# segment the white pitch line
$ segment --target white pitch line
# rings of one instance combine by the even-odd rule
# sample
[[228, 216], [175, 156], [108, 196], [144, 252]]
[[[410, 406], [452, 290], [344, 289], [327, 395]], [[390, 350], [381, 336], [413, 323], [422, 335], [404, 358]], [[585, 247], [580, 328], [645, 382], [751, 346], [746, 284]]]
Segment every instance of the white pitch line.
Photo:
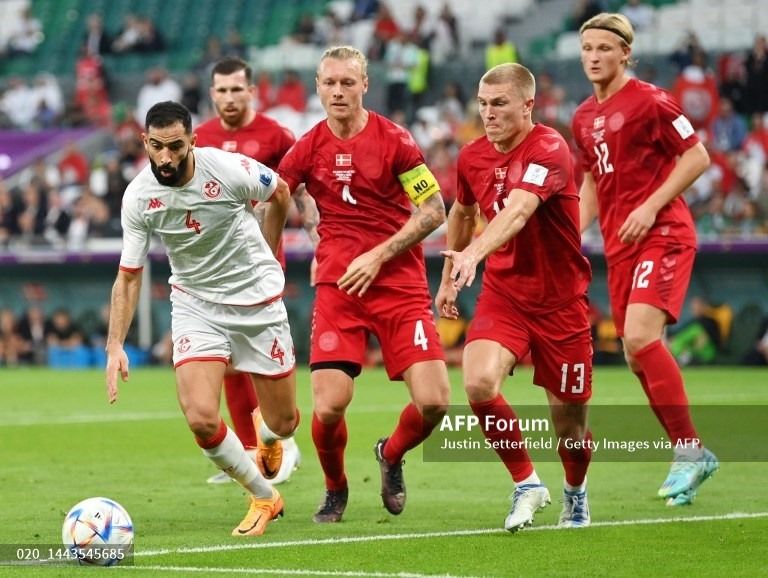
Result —
[[[139, 551], [135, 552], [135, 557], [148, 557], [172, 554], [191, 554], [252, 549], [259, 549], [344, 544], [385, 541], [468, 536], [506, 532], [502, 529], [494, 528], [490, 529], [458, 530], [454, 531], [374, 535], [349, 537], [339, 537], [276, 542], [261, 542], [185, 548]], [[763, 518], [768, 517], [768, 512], [733, 512], [728, 514], [718, 515], [707, 515], [683, 517], [660, 518], [608, 521], [598, 521], [591, 524], [592, 528], [676, 523]], [[539, 531], [565, 530], [555, 525], [544, 525], [525, 529], [524, 533]]]
[[92, 414], [77, 414], [57, 416], [10, 416], [6, 416], [0, 420], [0, 427], [36, 426], [72, 424], [105, 423], [160, 420], [181, 419], [181, 412], [177, 411], [139, 412]]
[[328, 576], [374, 578], [478, 578], [471, 576], [461, 576], [445, 574], [426, 574], [406, 572], [387, 573], [380, 572], [325, 570], [289, 569], [259, 568], [239, 568], [170, 566], [152, 565], [154, 566], [125, 566], [126, 569], [178, 572], [189, 573], [213, 573], [271, 575], [284, 576], [288, 575], [299, 576]]

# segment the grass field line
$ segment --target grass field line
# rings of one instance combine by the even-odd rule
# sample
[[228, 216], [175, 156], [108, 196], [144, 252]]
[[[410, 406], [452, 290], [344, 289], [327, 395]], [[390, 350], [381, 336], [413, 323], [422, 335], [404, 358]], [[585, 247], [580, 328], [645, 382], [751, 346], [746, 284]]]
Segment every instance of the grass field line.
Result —
[[[320, 539], [310, 539], [287, 541], [245, 543], [241, 544], [227, 544], [212, 546], [188, 547], [139, 551], [135, 553], [135, 557], [151, 557], [172, 554], [193, 554], [246, 549], [291, 548], [303, 546], [316, 546], [385, 541], [470, 536], [506, 532], [500, 528], [473, 529], [449, 531], [357, 536], [342, 536]], [[591, 528], [700, 522], [764, 518], [768, 517], [768, 511], [763, 512], [734, 512], [718, 515], [678, 516], [674, 517], [601, 521], [592, 522]], [[527, 528], [524, 533], [540, 531], [563, 530], [554, 524]]]
[[128, 566], [124, 567], [139, 570], [146, 570], [191, 573], [214, 573], [268, 575], [283, 576], [287, 575], [298, 576], [327, 576], [377, 578], [476, 578], [463, 575], [459, 576], [447, 574], [426, 574], [400, 571], [395, 573], [358, 571], [291, 569], [257, 568], [198, 567], [152, 565], [140, 566]]

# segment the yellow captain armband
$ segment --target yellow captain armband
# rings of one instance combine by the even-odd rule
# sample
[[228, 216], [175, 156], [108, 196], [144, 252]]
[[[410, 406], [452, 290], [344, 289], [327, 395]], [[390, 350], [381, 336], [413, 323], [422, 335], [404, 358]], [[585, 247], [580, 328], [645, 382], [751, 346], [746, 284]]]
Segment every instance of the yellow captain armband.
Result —
[[400, 182], [412, 202], [417, 206], [439, 191], [439, 186], [434, 176], [425, 164], [421, 164], [398, 176]]

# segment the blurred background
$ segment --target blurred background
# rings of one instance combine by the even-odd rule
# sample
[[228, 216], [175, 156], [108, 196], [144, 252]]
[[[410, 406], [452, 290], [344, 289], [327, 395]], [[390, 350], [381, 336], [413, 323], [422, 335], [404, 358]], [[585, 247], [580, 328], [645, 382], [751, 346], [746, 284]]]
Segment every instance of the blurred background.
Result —
[[[126, 185], [146, 162], [140, 138], [144, 115], [153, 103], [168, 99], [182, 102], [195, 114], [195, 125], [213, 116], [208, 94], [211, 64], [227, 54], [245, 58], [254, 67], [258, 109], [289, 127], [299, 137], [325, 116], [314, 92], [314, 71], [322, 51], [331, 44], [353, 44], [370, 57], [368, 108], [386, 114], [412, 131], [441, 187], [448, 206], [455, 197], [456, 156], [460, 147], [483, 133], [473, 94], [484, 70], [500, 62], [520, 62], [537, 74], [536, 120], [557, 127], [569, 141], [572, 110], [592, 92], [580, 66], [578, 28], [583, 21], [604, 10], [625, 12], [636, 28], [634, 74], [673, 92], [711, 153], [712, 166], [685, 194], [696, 221], [701, 245], [683, 318], [669, 333], [670, 344], [680, 364], [767, 364], [768, 344], [768, 11], [760, 0], [494, 0], [107, 0], [0, 0], [0, 366], [43, 365], [62, 367], [102, 366], [109, 296], [120, 253], [119, 205]], [[133, 364], [170, 363], [168, 264], [161, 250], [155, 249], [147, 270], [137, 320], [128, 337]], [[312, 249], [295, 215], [290, 216], [284, 242], [288, 259], [286, 297], [299, 359], [306, 363], [313, 290], [307, 281]], [[583, 240], [596, 275], [590, 291], [597, 363], [622, 363], [621, 348], [609, 313], [600, 235], [591, 229]], [[478, 283], [460, 296], [462, 320], [438, 324], [451, 363], [459, 363], [464, 330], [472, 314]], [[426, 240], [430, 281], [436, 287], [442, 263], [437, 256], [445, 241], [441, 230]], [[370, 364], [379, 363], [375, 341], [371, 341]]]

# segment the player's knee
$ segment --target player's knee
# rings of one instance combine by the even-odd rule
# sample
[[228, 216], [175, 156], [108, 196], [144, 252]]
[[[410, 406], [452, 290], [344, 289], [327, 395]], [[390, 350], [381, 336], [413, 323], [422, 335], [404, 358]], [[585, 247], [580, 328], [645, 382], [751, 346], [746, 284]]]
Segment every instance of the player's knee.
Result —
[[321, 423], [329, 424], [330, 423], [335, 423], [343, 417], [345, 413], [346, 405], [319, 403], [316, 400], [315, 404], [314, 413]]
[[623, 338], [625, 354], [628, 363], [631, 367], [630, 359], [634, 359], [635, 355], [646, 346], [658, 338], [659, 337], [654, 335], [642, 327], [626, 327], [624, 338]]
[[485, 373], [477, 373], [475, 374], [468, 374], [465, 379], [465, 392], [470, 403], [474, 403], [488, 401], [494, 398], [498, 393], [499, 385], [497, 379], [489, 374]]
[[218, 431], [221, 419], [218, 413], [205, 411], [201, 409], [191, 409], [186, 412], [186, 417], [189, 429], [193, 432], [195, 436], [201, 439], [208, 439], [214, 436]]
[[429, 403], [419, 406], [418, 408], [424, 420], [429, 423], [436, 423], [442, 420], [442, 418], [448, 413], [448, 402], [443, 403]]

